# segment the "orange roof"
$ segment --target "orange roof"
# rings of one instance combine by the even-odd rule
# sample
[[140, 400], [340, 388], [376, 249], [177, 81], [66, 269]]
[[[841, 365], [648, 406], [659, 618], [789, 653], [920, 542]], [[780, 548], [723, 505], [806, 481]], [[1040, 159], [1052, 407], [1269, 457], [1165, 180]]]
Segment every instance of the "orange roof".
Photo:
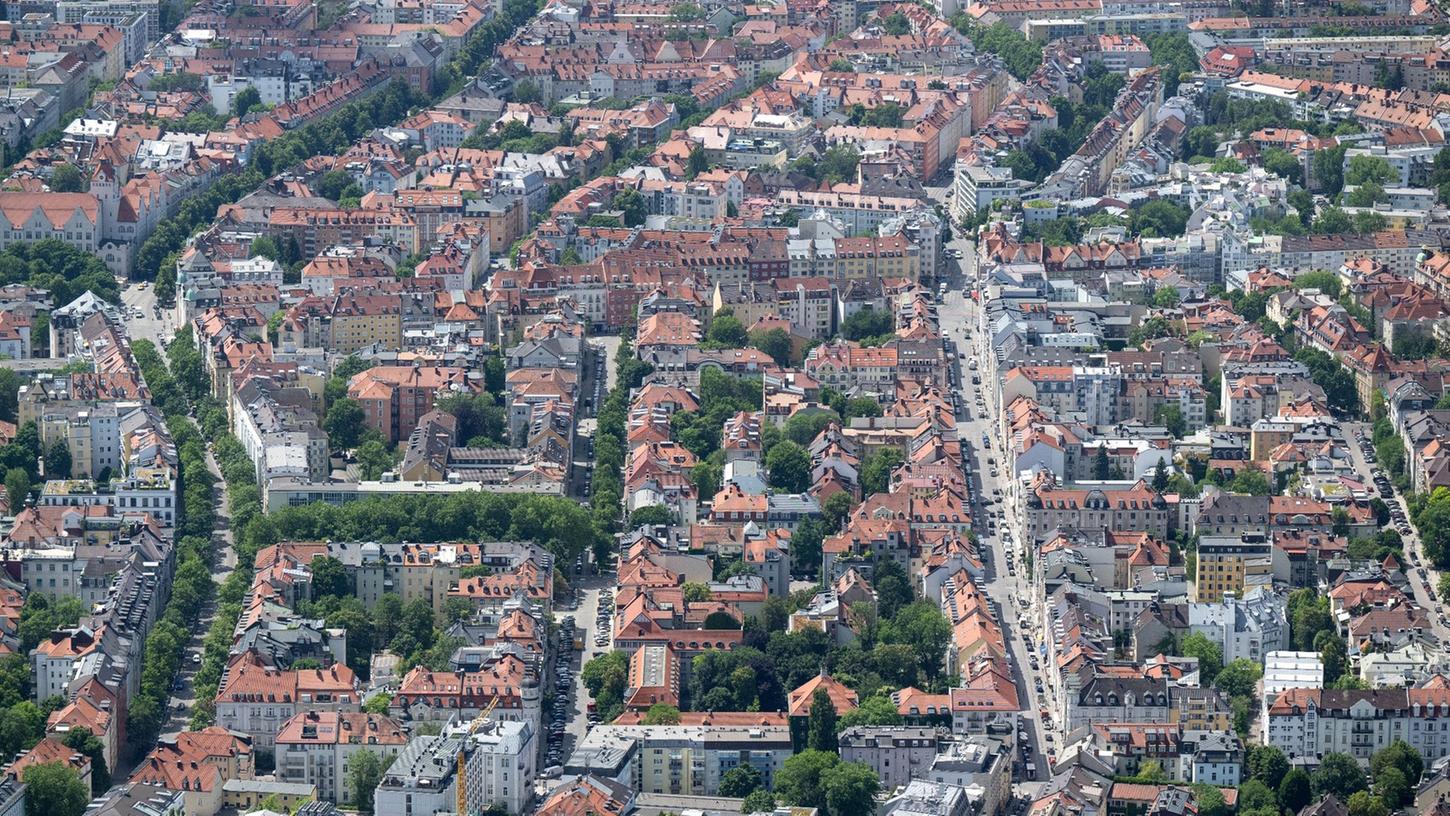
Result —
[[788, 709], [790, 717], [803, 717], [809, 715], [816, 690], [825, 689], [838, 715], [858, 708], [858, 698], [855, 692], [823, 671], [789, 694]]

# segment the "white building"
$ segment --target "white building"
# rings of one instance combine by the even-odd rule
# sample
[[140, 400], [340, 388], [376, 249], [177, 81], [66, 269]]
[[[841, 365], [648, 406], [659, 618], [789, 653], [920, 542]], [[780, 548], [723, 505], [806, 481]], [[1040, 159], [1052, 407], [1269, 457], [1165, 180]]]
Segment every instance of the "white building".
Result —
[[[376, 788], [373, 812], [398, 816], [431, 816], [438, 812], [458, 812], [462, 803], [462, 813], [476, 813], [495, 805], [503, 805], [511, 815], [524, 813], [532, 798], [536, 750], [534, 729], [526, 722], [489, 720], [473, 724], [451, 723], [440, 736], [419, 736], [412, 739], [398, 756]], [[461, 766], [464, 773], [462, 797], [459, 793], [458, 771]]]
[[1193, 784], [1206, 784], [1218, 787], [1236, 787], [1240, 783], [1244, 752], [1242, 741], [1233, 733], [1225, 731], [1185, 730], [1180, 740], [1179, 749], [1177, 779]]
[[280, 781], [316, 785], [318, 798], [335, 803], [356, 801], [356, 791], [349, 789], [348, 768], [354, 756], [365, 750], [382, 758], [396, 755], [408, 743], [408, 735], [397, 721], [383, 715], [359, 712], [308, 711], [298, 714], [284, 723], [275, 740], [275, 772]]

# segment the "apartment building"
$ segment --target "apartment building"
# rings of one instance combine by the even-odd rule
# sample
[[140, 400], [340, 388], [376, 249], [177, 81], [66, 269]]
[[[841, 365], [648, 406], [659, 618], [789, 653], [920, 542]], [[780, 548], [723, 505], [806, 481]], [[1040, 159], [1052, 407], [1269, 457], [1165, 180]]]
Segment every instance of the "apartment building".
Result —
[[1197, 569], [1195, 585], [1195, 600], [1201, 603], [1221, 600], [1227, 595], [1243, 596], [1251, 588], [1268, 586], [1273, 581], [1272, 544], [1266, 532], [1245, 532], [1235, 536], [1205, 535], [1199, 538]]
[[282, 670], [266, 665], [256, 653], [250, 651], [232, 658], [216, 697], [216, 722], [224, 728], [250, 734], [258, 750], [271, 752], [282, 726], [302, 711], [353, 713], [360, 711], [362, 693], [357, 678], [347, 666], [336, 664], [325, 669]]
[[368, 751], [383, 759], [396, 755], [408, 743], [408, 735], [400, 723], [383, 715], [367, 712], [318, 711], [310, 707], [283, 723], [275, 738], [275, 773], [280, 781], [315, 785], [319, 798], [336, 803], [358, 801], [348, 773], [349, 763], [358, 752]]
[[428, 816], [443, 812], [477, 813], [497, 803], [511, 816], [523, 814], [533, 797], [535, 731], [525, 722], [483, 722], [476, 727], [468, 724], [451, 726], [438, 736], [415, 736], [398, 755], [377, 786], [374, 801], [375, 812], [408, 816]]
[[481, 375], [455, 367], [433, 366], [377, 366], [353, 376], [348, 385], [348, 396], [359, 403], [363, 410], [365, 424], [381, 433], [390, 444], [407, 439], [417, 425], [420, 418], [434, 408], [437, 400], [450, 395], [477, 393], [482, 387]]
[[1264, 726], [1264, 742], [1284, 751], [1291, 761], [1300, 760], [1312, 762], [1331, 752], [1347, 753], [1366, 765], [1372, 754], [1401, 739], [1418, 750], [1430, 764], [1450, 754], [1450, 690], [1443, 677], [1436, 677], [1417, 688], [1393, 688], [1366, 690], [1341, 690], [1309, 688], [1283, 690], [1269, 707]]
[[1112, 483], [1101, 486], [1072, 488], [1059, 487], [1051, 474], [1040, 473], [1025, 498], [1027, 521], [1026, 533], [1039, 543], [1056, 529], [1109, 530], [1121, 532], [1145, 532], [1159, 540], [1167, 536], [1174, 513], [1162, 496], [1152, 490], [1143, 479], [1132, 483]]
[[782, 724], [743, 725], [703, 724], [653, 726], [607, 724], [594, 727], [576, 747], [565, 766], [566, 773], [593, 773], [597, 767], [603, 776], [625, 782], [638, 793], [701, 796], [717, 796], [721, 778], [732, 769], [746, 763], [759, 771], [765, 788], [773, 787], [774, 775], [794, 752], [788, 725]]
[[863, 763], [872, 768], [880, 778], [883, 790], [891, 790], [906, 784], [935, 758], [943, 743], [943, 733], [936, 728], [919, 726], [855, 726], [840, 733], [839, 740], [840, 753], [843, 761]]

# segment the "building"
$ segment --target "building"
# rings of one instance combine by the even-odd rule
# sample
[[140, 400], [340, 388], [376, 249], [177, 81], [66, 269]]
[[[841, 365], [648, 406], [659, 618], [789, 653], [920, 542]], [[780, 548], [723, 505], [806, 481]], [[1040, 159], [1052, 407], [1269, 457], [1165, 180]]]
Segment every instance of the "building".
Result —
[[1200, 602], [1219, 600], [1229, 594], [1241, 596], [1250, 588], [1272, 583], [1272, 544], [1265, 532], [1245, 532], [1235, 536], [1206, 535], [1199, 538], [1195, 599]]
[[1265, 725], [1266, 743], [1284, 751], [1292, 764], [1297, 760], [1312, 762], [1331, 752], [1347, 753], [1366, 765], [1372, 754], [1399, 739], [1420, 751], [1430, 765], [1450, 754], [1450, 685], [1443, 676], [1438, 676], [1416, 688], [1397, 688], [1366, 690], [1338, 690], [1314, 688], [1299, 688], [1282, 691], [1269, 707]]
[[607, 724], [594, 727], [577, 746], [564, 768], [570, 774], [595, 774], [624, 783], [639, 793], [704, 796], [716, 796], [722, 777], [737, 765], [748, 764], [760, 772], [764, 787], [771, 788], [775, 774], [794, 751], [789, 728], [779, 715], [751, 715], [759, 725], [716, 725], [706, 716], [701, 724], [656, 726]]
[[276, 737], [286, 723], [302, 712], [357, 713], [360, 709], [362, 695], [356, 676], [345, 664], [336, 664], [323, 669], [282, 670], [266, 665], [256, 652], [248, 651], [231, 659], [216, 698], [216, 722], [223, 728], [252, 735], [258, 750], [271, 751]]
[[416, 736], [402, 750], [377, 786], [374, 801], [375, 812], [405, 816], [428, 816], [440, 812], [476, 813], [498, 804], [513, 816], [525, 813], [532, 798], [537, 749], [534, 728], [528, 722], [481, 720], [470, 723], [450, 723], [439, 736]]
[[943, 737], [936, 728], [916, 726], [859, 726], [845, 729], [839, 736], [839, 749], [843, 761], [864, 763], [872, 768], [880, 778], [883, 790], [891, 790], [906, 784], [936, 757]]
[[1179, 741], [1178, 769], [1176, 779], [1193, 784], [1207, 784], [1216, 787], [1236, 787], [1240, 782], [1244, 753], [1243, 742], [1234, 733], [1219, 731], [1184, 730]]
[[275, 737], [275, 774], [282, 781], [315, 785], [318, 797], [333, 802], [355, 802], [357, 792], [349, 789], [347, 770], [352, 757], [361, 751], [368, 751], [382, 758], [395, 755], [408, 743], [407, 734], [398, 722], [383, 715], [361, 712], [320, 711], [308, 709], [285, 722]]

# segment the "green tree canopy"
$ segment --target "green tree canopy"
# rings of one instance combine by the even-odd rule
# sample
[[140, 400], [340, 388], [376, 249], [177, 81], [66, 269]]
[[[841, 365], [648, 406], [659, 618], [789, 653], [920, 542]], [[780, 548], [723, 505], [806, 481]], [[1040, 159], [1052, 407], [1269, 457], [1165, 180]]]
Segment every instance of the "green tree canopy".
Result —
[[35, 764], [24, 769], [23, 778], [26, 788], [25, 807], [27, 816], [81, 816], [90, 800], [91, 794], [74, 769], [59, 761]]
[[1353, 794], [1367, 790], [1365, 775], [1355, 759], [1347, 754], [1332, 752], [1324, 756], [1311, 778], [1315, 795], [1332, 794], [1344, 801], [1348, 801]]

